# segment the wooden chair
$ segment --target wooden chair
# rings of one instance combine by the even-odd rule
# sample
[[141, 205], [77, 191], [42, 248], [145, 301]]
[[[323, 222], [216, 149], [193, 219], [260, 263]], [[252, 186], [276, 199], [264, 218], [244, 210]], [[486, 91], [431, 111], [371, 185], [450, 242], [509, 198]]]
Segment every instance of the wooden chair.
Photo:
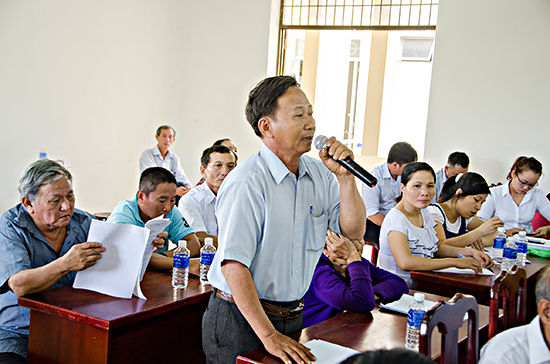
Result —
[[474, 296], [457, 293], [453, 298], [448, 301], [441, 301], [426, 313], [421, 324], [419, 346], [420, 353], [424, 354], [431, 358], [431, 338], [433, 330], [436, 326], [442, 335], [441, 344], [441, 364], [451, 364], [458, 363], [459, 359], [458, 346], [458, 331], [462, 326], [464, 322], [463, 320], [466, 312], [468, 313], [468, 339], [467, 356], [466, 363], [471, 364], [477, 363], [479, 354], [478, 324], [479, 318], [477, 301]]
[[[526, 323], [526, 286], [527, 282], [526, 277], [526, 272], [524, 268], [518, 268], [515, 264], [509, 272], [502, 272], [495, 279], [491, 288], [490, 297], [489, 326], [489, 339], [498, 333], [512, 327], [523, 325]], [[502, 326], [498, 331], [499, 311], [499, 307], [502, 307], [504, 316]]]

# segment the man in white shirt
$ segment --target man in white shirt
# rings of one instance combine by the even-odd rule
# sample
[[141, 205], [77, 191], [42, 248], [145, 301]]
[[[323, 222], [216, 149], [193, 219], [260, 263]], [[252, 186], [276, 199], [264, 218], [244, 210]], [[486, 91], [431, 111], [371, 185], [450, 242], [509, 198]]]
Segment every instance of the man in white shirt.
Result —
[[175, 140], [175, 131], [170, 125], [162, 125], [157, 129], [155, 138], [156, 138], [158, 145], [143, 152], [140, 159], [140, 174], [146, 169], [152, 167], [162, 167], [170, 171], [176, 179], [177, 183], [177, 198], [176, 205], [178, 204], [179, 198], [191, 190], [192, 186], [185, 173], [181, 165], [179, 157], [175, 154], [169, 151], [169, 149]]
[[447, 180], [449, 178], [459, 174], [468, 172], [469, 166], [470, 161], [468, 156], [463, 152], [459, 152], [458, 151], [451, 153], [448, 157], [447, 164], [442, 168], [436, 172], [436, 180], [435, 185], [436, 189], [436, 193], [431, 203], [436, 203], [441, 193], [443, 185]]
[[536, 287], [537, 309], [538, 315], [530, 324], [506, 330], [493, 338], [481, 349], [481, 358], [478, 364], [537, 364], [550, 363], [550, 270], [547, 266], [540, 274]]
[[220, 187], [225, 178], [228, 174], [236, 165], [236, 159], [235, 155], [228, 147], [221, 145], [215, 145], [203, 151], [200, 169], [201, 175], [205, 178], [205, 182], [194, 188], [182, 198], [178, 207], [183, 216], [195, 231], [199, 239], [203, 241], [205, 237], [211, 237], [214, 241], [214, 245], [217, 245], [218, 225], [215, 213], [215, 207], [217, 194]]
[[396, 204], [395, 199], [401, 195], [400, 182], [401, 184], [401, 173], [406, 164], [417, 161], [417, 152], [408, 142], [397, 142], [391, 148], [388, 154], [387, 162], [374, 168], [371, 173], [378, 181], [377, 185], [372, 188], [362, 183], [362, 197], [366, 208], [367, 218], [366, 229], [364, 239], [373, 244], [379, 245], [379, 240], [380, 228], [385, 216]]

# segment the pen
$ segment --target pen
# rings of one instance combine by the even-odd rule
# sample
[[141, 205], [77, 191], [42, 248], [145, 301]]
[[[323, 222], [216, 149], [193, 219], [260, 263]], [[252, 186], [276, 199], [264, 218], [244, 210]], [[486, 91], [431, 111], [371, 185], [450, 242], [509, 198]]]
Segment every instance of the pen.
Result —
[[313, 206], [310, 206], [310, 215], [314, 216], [312, 215], [314, 215], [314, 211]]
[[457, 257], [460, 258], [464, 258], [466, 257], [460, 254], [457, 254]]

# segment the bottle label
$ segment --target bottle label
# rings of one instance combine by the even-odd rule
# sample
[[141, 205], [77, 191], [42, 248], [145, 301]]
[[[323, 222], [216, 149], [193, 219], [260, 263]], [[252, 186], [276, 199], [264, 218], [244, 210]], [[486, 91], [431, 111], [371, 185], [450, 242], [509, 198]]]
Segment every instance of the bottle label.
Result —
[[421, 323], [423, 318], [426, 311], [420, 310], [410, 309], [408, 315], [408, 325], [411, 327], [420, 329]]
[[189, 266], [189, 255], [185, 254], [178, 254], [173, 256], [173, 268], [188, 268]]
[[527, 243], [523, 242], [516, 242], [517, 248], [518, 246], [517, 253], [527, 253]]
[[503, 257], [509, 259], [513, 259], [514, 261], [517, 257], [517, 250], [512, 248], [506, 247], [505, 247], [503, 251]]
[[497, 237], [494, 239], [494, 243], [493, 248], [498, 249], [503, 249], [504, 245], [506, 242], [506, 238], [502, 237]]
[[211, 265], [215, 255], [215, 253], [205, 252], [203, 252], [201, 253], [200, 264], [205, 265]]

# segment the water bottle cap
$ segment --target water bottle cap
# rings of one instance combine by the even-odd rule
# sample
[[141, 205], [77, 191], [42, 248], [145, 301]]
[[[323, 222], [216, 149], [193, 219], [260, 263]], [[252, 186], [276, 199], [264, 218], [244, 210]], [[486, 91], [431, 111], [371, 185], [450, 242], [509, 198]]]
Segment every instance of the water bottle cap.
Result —
[[187, 241], [182, 239], [182, 240], [179, 241], [178, 246], [178, 247], [187, 248]]
[[208, 237], [204, 239], [205, 245], [213, 245], [213, 238]]
[[414, 293], [414, 300], [417, 302], [423, 302], [425, 299], [425, 294], [421, 293]]
[[499, 233], [503, 233], [503, 235], [506, 231], [507, 230], [503, 227], [499, 227], [498, 230]]
[[520, 231], [519, 234], [520, 237], [526, 237], [527, 233], [526, 231]]

